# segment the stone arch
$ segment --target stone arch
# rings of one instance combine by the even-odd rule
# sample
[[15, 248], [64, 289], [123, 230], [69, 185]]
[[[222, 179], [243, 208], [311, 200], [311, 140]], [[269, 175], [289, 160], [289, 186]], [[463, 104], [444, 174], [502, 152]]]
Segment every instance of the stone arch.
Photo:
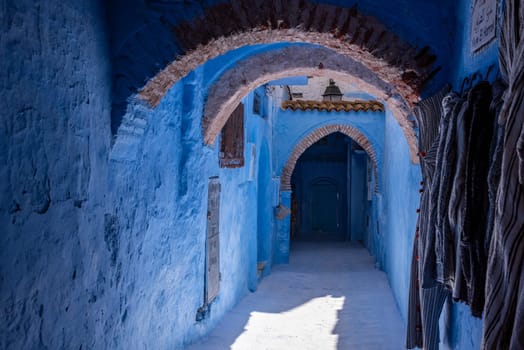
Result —
[[280, 181], [280, 191], [291, 191], [291, 177], [299, 157], [311, 146], [322, 138], [335, 132], [339, 132], [351, 138], [365, 150], [373, 164], [373, 171], [375, 179], [375, 186], [374, 191], [378, 194], [380, 180], [378, 176], [378, 161], [376, 152], [372, 144], [366, 136], [357, 129], [349, 125], [337, 124], [331, 124], [316, 129], [301, 139], [295, 146], [282, 170]]
[[[429, 80], [438, 72], [439, 68], [434, 68], [436, 57], [428, 47], [419, 49], [401, 39], [398, 35], [390, 31], [375, 17], [363, 15], [357, 9], [324, 4], [313, 3], [306, 0], [292, 1], [284, 6], [280, 0], [259, 1], [254, 7], [251, 0], [234, 0], [206, 8], [201, 16], [190, 21], [183, 22], [173, 21], [164, 18], [165, 24], [174, 35], [177, 45], [181, 50], [175, 60], [170, 59], [163, 69], [150, 79], [136, 96], [154, 109], [173, 85], [199, 66], [219, 56], [246, 46], [280, 43], [292, 44], [303, 43], [320, 46], [330, 49], [340, 56], [358, 63], [366, 70], [372, 73], [390, 87], [383, 92], [388, 106], [399, 122], [409, 145], [412, 162], [418, 163], [416, 137], [411, 124], [406, 118], [410, 110], [420, 99], [420, 92]], [[216, 129], [204, 127], [204, 136], [207, 144], [212, 143]], [[325, 62], [315, 62], [315, 67], [323, 67]], [[133, 59], [133, 55], [129, 52], [126, 57]], [[309, 71], [313, 70], [313, 66], [309, 65]], [[209, 118], [202, 123], [208, 124]]]
[[418, 163], [416, 137], [412, 124], [408, 119], [410, 109], [409, 103], [402, 98], [395, 86], [382, 80], [375, 72], [368, 69], [361, 63], [323, 47], [307, 45], [300, 45], [271, 51], [249, 57], [225, 72], [210, 88], [207, 101], [205, 106], [202, 126], [205, 143], [209, 145], [214, 143], [220, 131], [235, 108], [248, 93], [257, 87], [271, 81], [291, 76], [324, 76], [351, 83], [363, 91], [384, 102], [387, 108], [392, 112], [402, 129], [408, 144], [412, 162]]
[[172, 31], [185, 52], [150, 80], [139, 93], [139, 97], [147, 102], [152, 106], [156, 106], [171, 86], [197, 67], [209, 60], [241, 47], [251, 45], [279, 43], [307, 43], [321, 45], [362, 63], [369, 69], [374, 71], [384, 80], [393, 83], [410, 104], [418, 101], [420, 92], [428, 80], [432, 78], [436, 71], [433, 67], [436, 57], [428, 47], [417, 49], [386, 28], [376, 17], [362, 15], [357, 9], [324, 4], [317, 4], [307, 1], [292, 1], [284, 6], [280, 0], [269, 0], [253, 4], [252, 0], [236, 0], [207, 8], [202, 16], [191, 21], [173, 24]]

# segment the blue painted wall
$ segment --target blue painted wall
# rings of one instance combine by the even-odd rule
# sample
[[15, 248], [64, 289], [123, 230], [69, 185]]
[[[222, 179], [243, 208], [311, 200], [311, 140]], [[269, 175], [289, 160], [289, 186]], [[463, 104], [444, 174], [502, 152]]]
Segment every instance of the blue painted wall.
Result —
[[[486, 72], [488, 67], [494, 63], [495, 69], [490, 76], [491, 82], [495, 78], [498, 68], [498, 38], [500, 30], [497, 31], [497, 39], [496, 39], [478, 52], [472, 52], [470, 37], [471, 29], [473, 0], [459, 0], [457, 8], [457, 34], [455, 40], [455, 49], [454, 54], [456, 63], [450, 79], [454, 89], [458, 91], [460, 89], [463, 78], [477, 72], [483, 73], [483, 77]], [[499, 15], [497, 25], [500, 26], [504, 0], [499, 1]]]
[[[130, 104], [119, 135], [112, 149], [110, 128], [111, 74], [104, 8], [95, 3], [50, 1], [39, 5], [33, 3], [1, 4], [1, 60], [5, 66], [0, 79], [4, 114], [0, 127], [1, 159], [0, 227], [0, 301], [4, 316], [0, 326], [0, 348], [126, 349], [140, 347], [163, 349], [179, 348], [208, 332], [229, 308], [257, 285], [257, 231], [272, 232], [269, 216], [272, 192], [264, 187], [272, 173], [270, 158], [272, 110], [263, 89], [261, 96], [266, 119], [252, 114], [251, 97], [245, 98], [246, 112], [246, 166], [240, 169], [219, 169], [217, 145], [212, 148], [203, 145], [200, 119], [209, 83], [221, 63], [217, 61], [199, 68], [173, 87], [154, 111], [140, 104]], [[207, 207], [207, 184], [210, 176], [219, 176], [222, 184], [220, 222], [222, 290], [203, 322], [195, 322], [197, 310], [203, 303], [204, 279], [204, 249]], [[257, 221], [257, 197], [265, 204], [262, 220]], [[265, 237], [264, 248], [270, 256], [274, 237]], [[262, 159], [255, 158], [263, 143]]]
[[417, 218], [416, 210], [419, 205], [420, 196], [418, 191], [421, 179], [420, 166], [411, 164], [407, 143], [397, 122], [388, 110], [386, 116], [383, 179], [384, 183], [383, 190], [377, 201], [376, 216], [378, 228], [374, 238], [373, 250], [380, 268], [387, 273], [389, 282], [398, 305], [402, 318], [406, 321], [410, 269], [413, 240]]
[[[126, 325], [114, 347], [130, 348], [137, 339], [142, 339], [145, 345], [157, 348], [178, 348], [204, 335], [248, 292], [256, 290], [258, 281], [257, 258], [259, 252], [269, 256], [271, 239], [270, 202], [268, 198], [271, 193], [265, 185], [270, 182], [271, 166], [269, 160], [272, 110], [263, 89], [258, 90], [265, 117], [253, 114], [253, 94], [244, 99], [245, 117], [245, 166], [237, 169], [218, 168], [218, 141], [212, 149], [203, 145], [200, 117], [205, 99], [209, 67], [201, 67], [171, 89], [156, 110], [144, 112], [147, 125], [134, 159], [126, 159], [118, 141], [114, 149], [111, 175], [115, 186], [115, 203], [122, 229], [121, 235], [128, 250], [123, 257], [123, 279], [120, 285], [127, 304]], [[203, 321], [195, 322], [197, 310], [203, 305], [205, 244], [207, 203], [207, 183], [210, 176], [218, 176], [221, 182], [220, 229], [220, 269], [221, 273], [220, 292]], [[258, 237], [258, 232], [264, 232], [265, 237]], [[138, 113], [130, 111], [128, 118]]]
[[272, 198], [273, 192], [272, 185], [271, 162], [269, 146], [266, 140], [261, 145], [259, 156], [258, 168], [257, 201], [257, 262], [266, 263], [262, 273], [265, 274], [269, 273], [272, 260], [272, 231], [273, 203]]
[[355, 241], [362, 241], [366, 244], [364, 237], [366, 237], [368, 228], [367, 224], [369, 221], [369, 204], [367, 196], [368, 192], [367, 172], [368, 162], [370, 162], [369, 158], [363, 150], [356, 151], [352, 149], [349, 160], [351, 162], [348, 183], [350, 184], [349, 195], [350, 196], [349, 203], [350, 240]]
[[14, 349], [107, 348], [106, 334], [123, 314], [114, 312], [108, 298], [114, 284], [104, 272], [114, 269], [104, 235], [104, 216], [106, 212], [107, 178], [107, 159], [110, 143], [111, 68], [103, 5], [97, 1], [40, 1], [0, 1], [0, 94], [0, 225], [0, 349]]
[[[290, 215], [286, 215], [285, 217], [281, 218], [275, 218], [274, 223], [274, 232], [275, 236], [274, 247], [274, 264], [285, 264], [289, 263], [290, 243]], [[281, 191], [279, 197], [280, 197], [279, 206], [286, 208], [291, 208], [291, 191]], [[275, 215], [278, 211], [278, 208], [275, 209]]]

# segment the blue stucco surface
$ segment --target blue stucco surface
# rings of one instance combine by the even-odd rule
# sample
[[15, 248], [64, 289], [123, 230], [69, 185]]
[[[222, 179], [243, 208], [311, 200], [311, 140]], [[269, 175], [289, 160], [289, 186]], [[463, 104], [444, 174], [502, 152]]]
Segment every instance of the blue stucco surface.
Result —
[[401, 128], [388, 110], [386, 114], [386, 124], [383, 171], [384, 177], [384, 186], [380, 201], [378, 201], [377, 218], [379, 229], [375, 236], [374, 252], [380, 267], [387, 273], [389, 282], [404, 321], [406, 320], [410, 269], [413, 239], [418, 215], [416, 211], [419, 205], [420, 196], [418, 191], [421, 179], [420, 167], [411, 163], [407, 143], [402, 136]]
[[[470, 39], [471, 33], [472, 11], [474, 0], [462, 0], [458, 2], [457, 15], [457, 34], [455, 40], [455, 48], [454, 53], [456, 63], [450, 79], [454, 89], [459, 91], [461, 87], [463, 79], [477, 72], [481, 73], [483, 79], [486, 76], [487, 70], [491, 64], [495, 67], [489, 77], [491, 82], [496, 78], [498, 70], [498, 36], [501, 30], [497, 29], [497, 38], [479, 51], [473, 53]], [[498, 10], [499, 8], [499, 15], [497, 19], [497, 26], [500, 26], [503, 6], [503, 1], [499, 1]]]
[[[271, 231], [269, 190], [263, 185], [270, 182], [271, 166], [269, 161], [270, 115], [264, 117], [252, 114], [252, 94], [245, 99], [245, 166], [237, 169], [218, 168], [218, 142], [211, 148], [204, 145], [201, 130], [201, 119], [194, 116], [201, 114], [205, 95], [206, 68], [201, 67], [171, 89], [156, 110], [150, 112], [142, 146], [138, 153], [138, 159], [131, 161], [113, 161], [113, 181], [119, 184], [115, 192], [126, 199], [120, 206], [124, 206], [127, 213], [146, 212], [154, 216], [135, 221], [148, 238], [130, 242], [129, 247], [140, 247], [140, 252], [132, 252], [132, 258], [124, 263], [138, 278], [129, 282], [135, 286], [139, 281], [149, 287], [136, 288], [125, 295], [139, 310], [128, 310], [126, 317], [129, 331], [140, 332], [139, 325], [147, 320], [148, 324], [168, 324], [171, 326], [157, 326], [154, 332], [140, 335], [146, 344], [160, 348], [180, 347], [204, 335], [249, 291], [255, 291], [258, 283], [257, 266], [258, 249], [267, 255], [267, 270], [271, 267], [270, 252]], [[220, 293], [210, 306], [208, 314], [201, 322], [195, 322], [196, 311], [203, 305], [206, 218], [207, 206], [207, 181], [210, 176], [218, 176], [221, 184], [220, 209]], [[149, 307], [162, 294], [162, 306], [158, 311]], [[258, 151], [263, 146], [264, 159], [258, 160]], [[137, 237], [132, 231], [123, 233], [123, 237]], [[123, 340], [115, 346], [133, 346]], [[265, 96], [261, 94], [263, 106], [268, 104]], [[266, 236], [257, 238], [258, 231], [263, 231]], [[265, 216], [259, 219], [258, 212]], [[266, 106], [262, 110], [272, 111]], [[141, 208], [142, 204], [152, 208]], [[183, 106], [182, 101], [191, 105]], [[172, 290], [176, 283], [176, 293]]]
[[104, 221], [107, 187], [107, 156], [110, 144], [110, 60], [102, 7], [98, 2], [74, 1], [50, 1], [36, 3], [32, 1], [0, 1], [0, 94], [0, 217], [0, 349], [104, 348], [106, 335], [113, 318], [120, 319], [121, 313], [106, 312], [113, 307], [107, 298], [101, 297], [95, 302], [91, 296], [98, 291], [111, 293], [110, 281], [100, 270], [112, 269], [104, 238]]
[[[290, 215], [286, 215], [284, 218], [275, 218], [275, 232], [276, 238], [274, 242], [274, 262], [277, 264], [285, 264], [289, 263], [290, 245]], [[282, 206], [284, 208], [291, 208], [291, 191], [280, 191], [280, 201], [279, 206]]]
[[[369, 158], [365, 152], [361, 150], [357, 152], [353, 151], [350, 157], [351, 167], [350, 167], [348, 183], [350, 187], [349, 198], [350, 196], [349, 207], [349, 220], [350, 224], [349, 229], [349, 236], [351, 241], [364, 241], [364, 238], [367, 234], [370, 213], [369, 212], [371, 203], [373, 203], [373, 194], [368, 202], [368, 192], [374, 193], [372, 183], [367, 183], [367, 175]], [[371, 189], [367, 187], [371, 185]]]
[[273, 234], [272, 219], [273, 215], [272, 210], [272, 200], [271, 166], [270, 149], [266, 140], [261, 143], [258, 159], [258, 173], [257, 196], [257, 262], [266, 262], [263, 272], [268, 274], [271, 265], [273, 252], [272, 248]]
[[[2, 72], [2, 93], [10, 103], [2, 105], [4, 112], [13, 117], [3, 121], [1, 129], [2, 154], [0, 219], [4, 230], [1, 236], [0, 300], [6, 316], [0, 328], [1, 348], [101, 348], [124, 349], [140, 347], [162, 349], [179, 348], [206, 333], [244, 295], [257, 287], [257, 229], [257, 184], [261, 184], [260, 201], [265, 203], [261, 212], [266, 254], [275, 240], [271, 235], [271, 191], [263, 187], [271, 181], [270, 142], [271, 108], [263, 107], [268, 114], [266, 119], [247, 113], [245, 159], [259, 168], [251, 179], [249, 166], [239, 169], [218, 169], [218, 146], [206, 147], [203, 143], [200, 118], [209, 81], [205, 67], [199, 68], [173, 87], [155, 110], [139, 104], [130, 104], [121, 132], [111, 151], [110, 114], [110, 58], [104, 24], [104, 10], [95, 4], [64, 4], [53, 1], [36, 7], [25, 2], [1, 11], [3, 28], [2, 47], [9, 46], [10, 51], [2, 50], [2, 61], [8, 69]], [[208, 178], [218, 175], [222, 184], [220, 224], [222, 282], [219, 295], [203, 322], [195, 322], [197, 310], [203, 304], [204, 266]], [[259, 149], [265, 142], [264, 157], [259, 163], [251, 149]], [[251, 111], [249, 97], [246, 110]]]

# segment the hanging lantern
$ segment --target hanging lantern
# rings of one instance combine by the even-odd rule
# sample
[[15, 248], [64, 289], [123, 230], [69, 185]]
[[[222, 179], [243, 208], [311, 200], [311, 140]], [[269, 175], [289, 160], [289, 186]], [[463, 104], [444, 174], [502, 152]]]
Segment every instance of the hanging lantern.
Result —
[[341, 101], [342, 99], [343, 94], [341, 92], [340, 88], [336, 85], [334, 80], [330, 78], [329, 84], [326, 88], [323, 95], [323, 100], [326, 101]]

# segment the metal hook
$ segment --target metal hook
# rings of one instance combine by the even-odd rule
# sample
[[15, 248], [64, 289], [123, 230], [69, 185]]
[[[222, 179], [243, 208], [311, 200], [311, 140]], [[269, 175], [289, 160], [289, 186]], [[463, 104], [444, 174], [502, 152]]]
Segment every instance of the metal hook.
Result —
[[484, 80], [489, 81], [489, 78], [490, 74], [495, 67], [494, 63], [493, 65], [492, 63], [488, 68], [486, 73], [485, 78]]
[[468, 84], [470, 80], [469, 77], [465, 77], [462, 82], [461, 86], [460, 95], [463, 95], [464, 93], [464, 91], [465, 83], [468, 82]]
[[472, 88], [477, 78], [478, 79], [482, 79], [482, 76], [480, 72], [476, 72], [474, 73], [473, 74], [471, 79], [471, 83], [470, 88]]

